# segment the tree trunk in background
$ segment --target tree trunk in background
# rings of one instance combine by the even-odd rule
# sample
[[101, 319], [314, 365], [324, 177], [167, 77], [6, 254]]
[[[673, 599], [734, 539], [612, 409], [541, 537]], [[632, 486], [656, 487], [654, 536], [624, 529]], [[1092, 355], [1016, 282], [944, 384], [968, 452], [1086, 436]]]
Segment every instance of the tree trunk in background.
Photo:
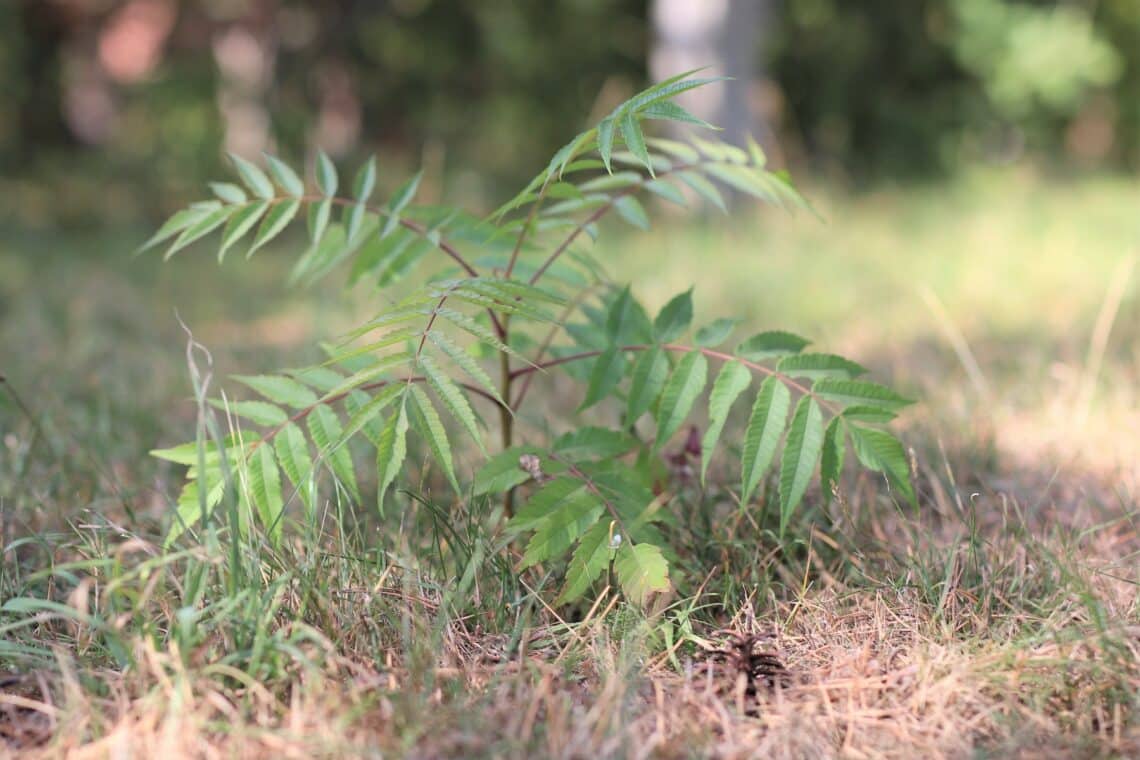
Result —
[[655, 81], [692, 69], [710, 67], [702, 74], [730, 76], [733, 80], [685, 93], [680, 99], [681, 104], [700, 117], [723, 128], [722, 139], [737, 145], [743, 145], [749, 135], [758, 135], [762, 130], [753, 95], [755, 82], [763, 77], [760, 64], [762, 32], [773, 12], [771, 0], [652, 0], [650, 12], [654, 33], [654, 42], [650, 57], [650, 72]]

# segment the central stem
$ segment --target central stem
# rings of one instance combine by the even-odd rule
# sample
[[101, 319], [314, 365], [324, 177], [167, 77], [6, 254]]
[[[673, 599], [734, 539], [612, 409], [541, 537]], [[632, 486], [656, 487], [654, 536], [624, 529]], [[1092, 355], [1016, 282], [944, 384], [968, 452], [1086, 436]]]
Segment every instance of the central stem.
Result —
[[[501, 445], [504, 451], [510, 448], [513, 443], [513, 414], [509, 405], [514, 377], [510, 364], [509, 354], [504, 350], [500, 350], [499, 354], [500, 364], [501, 397], [505, 403], [499, 406]], [[503, 507], [505, 515], [508, 519], [513, 516], [513, 489], [508, 489], [504, 495]], [[502, 340], [505, 345], [509, 345], [510, 315], [503, 315], [502, 322]]]

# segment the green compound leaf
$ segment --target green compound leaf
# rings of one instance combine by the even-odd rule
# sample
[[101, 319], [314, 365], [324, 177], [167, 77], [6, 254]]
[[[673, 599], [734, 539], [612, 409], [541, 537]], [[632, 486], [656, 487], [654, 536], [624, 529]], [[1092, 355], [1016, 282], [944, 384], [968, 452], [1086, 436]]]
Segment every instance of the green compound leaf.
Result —
[[672, 121], [690, 124], [704, 128], [714, 128], [711, 124], [697, 117], [673, 101], [660, 101], [650, 105], [641, 112], [643, 118], [650, 119]]
[[263, 401], [239, 401], [226, 404], [219, 400], [211, 400], [211, 404], [217, 408], [227, 410], [232, 414], [248, 419], [258, 425], [268, 427], [280, 425], [286, 422], [288, 417], [285, 411], [274, 405]]
[[218, 206], [196, 220], [189, 226], [185, 228], [164, 255], [164, 259], [168, 259], [178, 252], [210, 233], [229, 219], [240, 207], [232, 206]]
[[611, 346], [602, 353], [595, 361], [589, 379], [586, 394], [577, 411], [581, 412], [601, 400], [610, 396], [613, 391], [624, 377], [628, 363], [624, 353], [619, 347]]
[[643, 132], [635, 114], [631, 111], [620, 120], [619, 127], [623, 140], [630, 151], [649, 171], [651, 176], [653, 175], [653, 168]]
[[543, 448], [531, 445], [520, 445], [511, 447], [490, 458], [476, 474], [472, 488], [473, 495], [478, 496], [487, 494], [504, 492], [528, 481], [532, 478], [520, 465], [520, 458], [527, 455], [538, 456], [543, 455]]
[[822, 378], [814, 383], [812, 387], [813, 392], [822, 398], [842, 404], [876, 408], [894, 412], [914, 402], [902, 396], [887, 387], [867, 381], [851, 380], [832, 378]]
[[646, 231], [650, 229], [650, 220], [642, 204], [633, 195], [625, 195], [614, 199], [613, 207], [619, 216], [627, 223], [641, 230]]
[[258, 166], [230, 152], [229, 156], [246, 187], [257, 197], [268, 200], [276, 197], [273, 185], [269, 178]]
[[613, 145], [615, 134], [615, 125], [612, 118], [606, 118], [597, 125], [597, 133], [598, 151], [607, 172], [612, 172], [611, 161]]
[[314, 247], [319, 245], [324, 236], [331, 218], [332, 206], [331, 199], [326, 198], [317, 203], [310, 205], [307, 220], [311, 243]]
[[659, 450], [682, 425], [689, 414], [694, 404], [706, 385], [708, 366], [707, 360], [700, 351], [695, 350], [688, 353], [681, 359], [662, 392], [657, 412], [657, 432], [654, 448]]
[[395, 412], [391, 415], [382, 430], [377, 448], [377, 469], [379, 481], [377, 496], [378, 509], [382, 515], [384, 511], [383, 505], [386, 491], [400, 473], [406, 456], [406, 434], [409, 426], [406, 405], [404, 396]]
[[224, 229], [218, 255], [219, 263], [223, 261], [227, 251], [251, 230], [269, 207], [269, 201], [259, 200], [243, 206], [236, 211], [228, 220]]
[[634, 437], [623, 431], [597, 427], [584, 427], [561, 436], [554, 441], [552, 450], [560, 459], [570, 462], [578, 462], [591, 459], [606, 460], [615, 458], [627, 453], [639, 443]]
[[136, 252], [141, 252], [158, 244], [181, 232], [219, 207], [216, 201], [207, 201], [178, 211], [168, 218], [155, 234], [139, 247]]
[[654, 321], [654, 332], [657, 342], [668, 343], [683, 335], [690, 325], [693, 317], [692, 288], [676, 296], [665, 305]]
[[270, 209], [261, 224], [250, 250], [246, 253], [247, 258], [251, 257], [255, 252], [278, 236], [293, 219], [303, 203], [298, 199], [292, 198], [279, 202]]
[[315, 407], [306, 420], [312, 440], [327, 463], [329, 468], [341, 483], [358, 502], [360, 497], [350, 452], [348, 448], [339, 444], [342, 439], [343, 431], [339, 418], [331, 408], [323, 404]]
[[460, 423], [477, 444], [482, 452], [486, 454], [484, 443], [480, 434], [476, 417], [464, 393], [439, 367], [428, 355], [421, 355], [418, 360], [419, 365], [428, 383], [450, 412]]
[[414, 431], [427, 442], [436, 462], [442, 469], [449, 483], [458, 496], [463, 494], [455, 474], [451, 446], [439, 415], [427, 394], [417, 386], [411, 385], [408, 404], [409, 420]]
[[633, 425], [657, 400], [669, 377], [669, 363], [664, 351], [658, 346], [641, 353], [632, 369], [630, 390], [628, 395], [627, 422]]
[[654, 592], [665, 592], [670, 590], [671, 586], [668, 575], [669, 567], [660, 547], [646, 543], [631, 545], [627, 543], [617, 550], [615, 561], [615, 571], [623, 592], [628, 599], [639, 605], [644, 605]]
[[836, 377], [844, 379], [852, 379], [867, 372], [865, 368], [854, 362], [837, 355], [822, 353], [810, 353], [786, 356], [777, 363], [777, 371], [791, 377], [805, 377], [813, 380], [824, 377]]
[[282, 516], [284, 509], [280, 476], [276, 462], [273, 448], [267, 445], [261, 445], [252, 454], [247, 464], [248, 481], [247, 485], [252, 503], [262, 525], [267, 529], [272, 541], [276, 543], [280, 538], [282, 530]]
[[344, 220], [345, 240], [350, 243], [357, 239], [366, 220], [367, 209], [365, 203], [358, 203], [348, 208], [344, 213]]
[[316, 174], [318, 186], [325, 199], [335, 197], [338, 186], [338, 177], [336, 168], [333, 162], [322, 149], [318, 154], [316, 166]]
[[638, 342], [650, 342], [652, 338], [652, 326], [643, 307], [633, 296], [630, 287], [626, 286], [616, 297], [607, 311], [604, 326], [605, 334], [611, 345], [622, 346]]
[[837, 488], [843, 470], [846, 447], [846, 433], [843, 418], [837, 416], [832, 419], [825, 430], [820, 466], [821, 476], [821, 487], [825, 501], [832, 499]]
[[236, 375], [233, 379], [251, 388], [261, 395], [277, 403], [297, 409], [304, 409], [317, 403], [317, 395], [309, 388], [291, 377], [280, 375]]
[[610, 543], [611, 521], [601, 520], [591, 527], [580, 539], [568, 566], [564, 586], [555, 603], [559, 605], [577, 600], [588, 590], [590, 586], [606, 569], [611, 555]]
[[369, 428], [378, 415], [397, 399], [402, 397], [408, 387], [406, 383], [394, 382], [377, 390], [373, 396], [350, 412], [349, 421], [336, 445], [343, 446], [359, 432]]
[[287, 194], [296, 198], [304, 196], [305, 189], [303, 181], [293, 169], [278, 158], [268, 154], [263, 154], [271, 173], [279, 186]]
[[703, 176], [693, 171], [678, 171], [674, 176], [703, 198], [709, 203], [725, 213], [729, 210], [719, 190]]
[[280, 467], [293, 486], [308, 510], [311, 511], [313, 507], [313, 494], [311, 486], [313, 473], [313, 466], [307, 442], [303, 433], [298, 426], [291, 422], [283, 427], [274, 438], [274, 446]]
[[874, 424], [886, 424], [894, 420], [898, 415], [894, 412], [870, 406], [847, 406], [840, 415], [846, 420], [854, 422], [862, 422]]
[[381, 237], [387, 237], [399, 224], [401, 213], [413, 199], [418, 190], [423, 174], [421, 170], [399, 187], [388, 204], [388, 215], [381, 233]]
[[695, 336], [695, 342], [697, 346], [711, 348], [718, 346], [726, 340], [740, 320], [736, 319], [721, 318], [716, 320], [708, 325], [697, 330]]
[[701, 480], [704, 484], [708, 466], [727, 419], [731, 407], [742, 392], [748, 388], [752, 380], [751, 372], [739, 362], [732, 361], [724, 364], [715, 381], [709, 397], [709, 423], [701, 443], [702, 462], [701, 469]]
[[444, 353], [483, 389], [502, 405], [506, 405], [493, 381], [471, 354], [453, 342], [443, 333], [436, 331], [428, 332], [428, 339]]
[[798, 403], [788, 432], [781, 463], [779, 487], [780, 499], [780, 538], [784, 536], [790, 517], [800, 502], [810, 482], [821, 453], [823, 442], [822, 413], [817, 402], [810, 396], [803, 396]]
[[811, 342], [799, 336], [785, 331], [766, 331], [753, 336], [739, 344], [734, 352], [737, 356], [753, 361], [762, 361], [766, 359], [798, 353]]
[[853, 425], [849, 428], [855, 452], [860, 462], [867, 468], [884, 474], [895, 488], [897, 488], [912, 506], [916, 506], [916, 496], [911, 482], [909, 461], [902, 445], [895, 437], [886, 431]]
[[552, 505], [550, 513], [539, 523], [526, 548], [521, 564], [524, 568], [563, 554], [597, 521], [605, 508], [597, 497], [583, 485]]
[[362, 205], [366, 203], [374, 190], [376, 182], [376, 161], [375, 156], [370, 156], [368, 160], [361, 166], [356, 175], [353, 186], [354, 198]]
[[762, 383], [756, 398], [746, 430], [742, 458], [742, 478], [741, 501], [746, 503], [773, 461], [779, 441], [787, 422], [787, 415], [790, 404], [790, 393], [785, 385], [774, 377], [769, 377]]
[[228, 204], [244, 204], [247, 200], [247, 196], [244, 190], [239, 186], [235, 184], [226, 182], [212, 182], [208, 185], [217, 198]]

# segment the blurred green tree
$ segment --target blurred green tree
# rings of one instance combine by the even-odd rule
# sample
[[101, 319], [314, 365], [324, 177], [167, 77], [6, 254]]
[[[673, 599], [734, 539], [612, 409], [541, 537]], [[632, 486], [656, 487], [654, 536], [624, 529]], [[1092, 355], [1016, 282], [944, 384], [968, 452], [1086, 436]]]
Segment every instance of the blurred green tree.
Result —
[[[400, 168], [425, 165], [427, 198], [442, 191], [491, 204], [501, 185], [518, 184], [517, 168], [537, 164], [566, 139], [563, 125], [588, 112], [593, 120], [643, 84], [654, 44], [649, 0], [530, 0], [515, 3], [457, 0], [16, 0], [0, 4], [0, 89], [0, 190], [12, 201], [1, 214], [30, 223], [128, 219], [164, 213], [217, 171], [225, 148], [250, 156], [264, 149], [298, 157], [320, 147], [345, 158], [373, 151]], [[971, 161], [1036, 156], [1102, 167], [1135, 168], [1140, 161], [1140, 1], [930, 0], [842, 2], [838, 0], [718, 0], [734, 44], [734, 72], [760, 71], [760, 80], [729, 85], [725, 102], [751, 123], [762, 112], [783, 160], [844, 177], [928, 175]], [[657, 2], [657, 14], [669, 13], [670, 2]], [[199, 168], [202, 177], [186, 177], [186, 166]]]

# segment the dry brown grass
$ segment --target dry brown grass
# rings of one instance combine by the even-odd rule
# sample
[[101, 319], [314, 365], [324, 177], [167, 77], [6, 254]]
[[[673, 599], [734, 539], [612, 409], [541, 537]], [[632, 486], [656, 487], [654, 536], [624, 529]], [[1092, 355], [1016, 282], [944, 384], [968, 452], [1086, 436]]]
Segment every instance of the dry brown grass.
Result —
[[[440, 651], [426, 658], [397, 644], [384, 654], [331, 647], [322, 667], [264, 684], [217, 666], [187, 670], [177, 653], [139, 646], [137, 671], [76, 674], [61, 650], [59, 674], [31, 674], [6, 684], [0, 703], [1, 734], [26, 757], [474, 757], [964, 757], [971, 756], [1068, 757], [1133, 756], [1140, 752], [1140, 728], [1133, 713], [1140, 686], [1140, 630], [1135, 568], [1110, 559], [1131, 556], [1140, 546], [1128, 521], [1086, 533], [1055, 529], [1030, 533], [1009, 514], [988, 518], [984, 536], [896, 516], [865, 521], [848, 536], [878, 549], [861, 557], [809, 556], [800, 571], [810, 581], [797, 591], [739, 602], [720, 631], [693, 622], [695, 634], [669, 648], [660, 637], [660, 620], [684, 621], [674, 611], [646, 620], [615, 604], [601, 605], [569, 630], [552, 618], [530, 631], [522, 656], [501, 657], [500, 637], [484, 635], [457, 621], [448, 625]], [[707, 654], [734, 635], [752, 634], [787, 667], [788, 677], [751, 684], [733, 665]], [[400, 601], [408, 615], [426, 619], [434, 613], [422, 600]]]

